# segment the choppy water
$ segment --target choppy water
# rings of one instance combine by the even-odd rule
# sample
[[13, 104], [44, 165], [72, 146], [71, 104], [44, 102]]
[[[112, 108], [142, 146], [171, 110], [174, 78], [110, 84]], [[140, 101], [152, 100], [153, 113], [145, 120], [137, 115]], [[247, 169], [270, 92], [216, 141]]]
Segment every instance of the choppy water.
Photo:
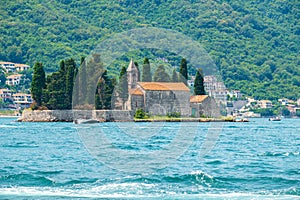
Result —
[[[221, 132], [209, 145], [214, 145], [211, 151], [203, 156], [199, 156], [199, 152], [209, 137], [209, 131], [213, 130], [213, 125], [208, 123], [159, 123], [151, 124], [141, 123], [137, 124], [129, 123], [102, 123], [96, 127], [103, 131], [112, 142], [116, 148], [135, 153], [140, 151], [153, 152], [162, 150], [172, 143], [180, 128], [190, 134], [191, 130], [196, 133], [192, 142], [180, 156], [164, 167], [152, 168], [151, 172], [147, 170], [147, 160], [142, 160], [145, 164], [145, 171], [135, 171], [135, 167], [132, 167], [133, 157], [126, 158], [123, 163], [131, 167], [129, 171], [119, 171], [117, 166], [109, 165], [103, 160], [91, 155], [81, 134], [83, 129], [71, 123], [16, 123], [13, 118], [0, 118], [0, 199], [50, 199], [97, 198], [174, 199], [300, 199], [300, 119], [285, 119], [280, 122], [270, 122], [266, 119], [253, 119], [248, 123], [224, 123]], [[108, 146], [104, 145], [100, 148], [110, 151]], [[177, 145], [175, 152], [181, 148]], [[182, 145], [188, 145], [183, 140]], [[141, 169], [142, 163], [136, 169]], [[139, 132], [145, 137], [138, 135]], [[160, 161], [153, 164], [164, 162]]]

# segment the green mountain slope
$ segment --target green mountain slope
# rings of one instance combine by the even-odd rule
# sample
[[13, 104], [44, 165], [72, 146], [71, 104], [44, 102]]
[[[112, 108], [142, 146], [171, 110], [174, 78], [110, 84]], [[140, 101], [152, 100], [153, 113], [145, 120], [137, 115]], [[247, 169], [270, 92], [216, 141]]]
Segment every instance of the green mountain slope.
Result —
[[57, 68], [59, 60], [72, 57], [77, 59], [88, 54], [95, 46], [102, 39], [111, 34], [139, 27], [155, 26], [172, 29], [183, 33], [200, 42], [214, 60], [219, 68], [225, 81], [226, 86], [232, 89], [239, 89], [243, 92], [260, 99], [264, 98], [273, 99], [280, 97], [286, 97], [294, 99], [300, 98], [300, 59], [299, 52], [300, 46], [299, 42], [300, 28], [300, 2], [296, 0], [266, 0], [262, 1], [250, 0], [246, 1], [240, 0], [154, 0], [150, 1], [130, 0], [102, 0], [98, 1], [88, 0], [17, 0], [13, 1], [3, 0], [0, 4], [0, 60], [32, 64], [37, 61], [43, 62], [48, 73]]

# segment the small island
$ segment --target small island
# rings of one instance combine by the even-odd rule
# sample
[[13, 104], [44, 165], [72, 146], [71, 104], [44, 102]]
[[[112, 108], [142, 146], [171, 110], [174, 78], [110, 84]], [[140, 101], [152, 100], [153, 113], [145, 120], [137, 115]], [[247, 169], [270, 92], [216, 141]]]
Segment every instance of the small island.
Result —
[[[89, 119], [95, 119], [101, 122], [116, 121], [157, 122], [161, 121], [172, 122], [180, 121], [199, 122], [226, 121], [247, 122], [245, 118], [258, 117], [269, 117], [281, 115], [286, 116], [300, 116], [299, 101], [295, 102], [285, 98], [278, 100], [278, 104], [274, 106], [270, 100], [256, 100], [244, 97], [239, 90], [227, 90], [223, 82], [218, 80], [216, 76], [210, 75], [204, 76], [201, 68], [197, 69], [194, 76], [188, 75], [187, 61], [183, 58], [178, 69], [169, 69], [163, 65], [157, 66], [152, 76], [149, 58], [145, 58], [141, 68], [131, 58], [128, 67], [122, 67], [119, 76], [112, 76], [110, 72], [104, 69], [101, 64], [99, 55], [94, 54], [86, 59], [82, 58], [80, 68], [76, 67], [75, 59], [68, 59], [60, 62], [59, 70], [50, 74], [46, 75], [41, 63], [34, 64], [30, 93], [11, 93], [9, 89], [1, 89], [0, 94], [6, 101], [10, 99], [9, 95], [13, 97], [13, 101], [20, 104], [18, 108], [25, 109], [18, 121], [63, 122], [72, 122], [78, 118]], [[101, 77], [95, 77], [97, 81], [94, 96], [90, 97], [85, 89], [78, 91], [78, 82], [86, 81], [87, 86], [92, 84], [88, 77], [94, 76], [87, 70], [92, 64], [92, 69], [102, 70]], [[3, 115], [21, 115], [20, 110], [3, 111]], [[80, 101], [85, 103], [76, 105]]]

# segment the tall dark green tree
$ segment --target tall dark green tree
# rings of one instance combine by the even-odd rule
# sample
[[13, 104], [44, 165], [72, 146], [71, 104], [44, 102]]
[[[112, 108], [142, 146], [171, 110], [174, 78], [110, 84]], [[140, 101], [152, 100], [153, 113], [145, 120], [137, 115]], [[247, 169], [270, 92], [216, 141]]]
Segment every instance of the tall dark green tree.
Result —
[[75, 91], [75, 95], [73, 96], [76, 104], [82, 105], [86, 101], [87, 91], [86, 89], [87, 85], [87, 72], [86, 68], [87, 68], [85, 57], [81, 57], [81, 63], [80, 67], [78, 71], [77, 81], [75, 87], [76, 87]]
[[43, 103], [47, 108], [51, 110], [58, 109], [65, 109], [65, 100], [66, 96], [65, 95], [66, 87], [65, 76], [65, 72], [59, 71], [57, 71], [47, 76], [47, 82], [46, 80], [47, 86], [44, 91], [43, 102]]
[[120, 99], [121, 98], [123, 106], [123, 110], [125, 107], [125, 102], [127, 101], [128, 97], [128, 80], [127, 76], [126, 67], [123, 67], [120, 73], [119, 80], [119, 86], [118, 91]]
[[0, 87], [1, 87], [5, 86], [6, 82], [6, 78], [4, 69], [0, 67]]
[[99, 80], [97, 87], [95, 101], [95, 105], [96, 109], [111, 109], [111, 107], [112, 103], [111, 103], [113, 91], [114, 89], [114, 81], [110, 78], [108, 77], [106, 69]]
[[134, 63], [138, 70], [138, 81], [140, 81], [141, 77], [139, 66], [137, 62], [135, 61]]
[[174, 69], [172, 73], [172, 80], [170, 81], [174, 82], [178, 82], [178, 75], [175, 69]]
[[145, 58], [144, 61], [143, 68], [142, 77], [141, 81], [144, 82], [150, 82], [152, 81], [152, 77], [151, 72], [150, 63], [148, 58]]
[[95, 98], [95, 109], [97, 110], [101, 110], [103, 107], [102, 103], [100, 99], [100, 95], [98, 89], [99, 91], [98, 86], [96, 91]]
[[185, 58], [182, 58], [180, 66], [180, 75], [182, 76], [179, 76], [180, 81], [185, 83], [187, 86], [188, 75], [187, 62]]
[[73, 58], [66, 60], [65, 65], [66, 63], [66, 67], [65, 71], [66, 71], [65, 77], [66, 75], [65, 81], [66, 79], [66, 84], [65, 89], [66, 87], [65, 94], [66, 98], [65, 99], [65, 109], [71, 109], [72, 107], [72, 96], [74, 83], [76, 67], [76, 63], [75, 62]]
[[171, 80], [169, 75], [168, 74], [165, 70], [164, 66], [163, 65], [159, 65], [154, 74], [153, 80], [155, 81], [153, 82], [170, 82], [170, 80]]
[[199, 68], [196, 73], [196, 76], [194, 82], [194, 95], [205, 95], [204, 81], [203, 72], [201, 68]]
[[76, 65], [74, 59], [68, 59], [65, 61], [61, 60], [59, 70], [47, 76], [46, 83], [46, 87], [43, 92], [43, 103], [47, 108], [52, 110], [56, 109], [60, 110], [65, 109], [71, 109], [72, 105], [72, 97], [74, 82], [76, 75], [77, 70]]
[[37, 106], [41, 106], [42, 104], [43, 89], [45, 88], [45, 72], [43, 68], [42, 63], [37, 62], [34, 66], [33, 76], [31, 86], [31, 93], [34, 101], [36, 102]]

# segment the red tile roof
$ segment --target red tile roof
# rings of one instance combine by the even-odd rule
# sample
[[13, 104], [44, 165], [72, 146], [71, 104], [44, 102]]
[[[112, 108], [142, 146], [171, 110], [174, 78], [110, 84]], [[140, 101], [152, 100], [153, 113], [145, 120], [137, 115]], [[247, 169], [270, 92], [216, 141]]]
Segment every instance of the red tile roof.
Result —
[[196, 96], [191, 96], [190, 98], [190, 102], [193, 103], [200, 103], [204, 101], [208, 96], [209, 95], [194, 95]]
[[129, 93], [132, 95], [143, 95], [143, 92], [138, 88], [134, 89], [129, 89]]
[[184, 83], [180, 82], [138, 82], [139, 85], [145, 90], [165, 91], [190, 91], [190, 90]]

